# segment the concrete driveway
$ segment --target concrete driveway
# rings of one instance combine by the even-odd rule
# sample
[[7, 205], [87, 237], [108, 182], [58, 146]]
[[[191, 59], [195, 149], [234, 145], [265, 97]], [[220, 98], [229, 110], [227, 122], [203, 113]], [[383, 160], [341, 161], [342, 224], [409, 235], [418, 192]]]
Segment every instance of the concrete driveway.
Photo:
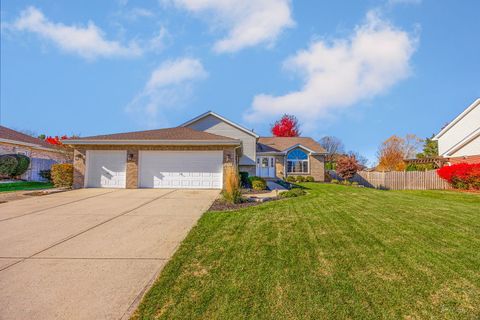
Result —
[[211, 204], [218, 195], [218, 190], [178, 190], [156, 189], [120, 190], [104, 189], [82, 189], [0, 204], [0, 319], [115, 319], [128, 318], [147, 289], [200, 216]]

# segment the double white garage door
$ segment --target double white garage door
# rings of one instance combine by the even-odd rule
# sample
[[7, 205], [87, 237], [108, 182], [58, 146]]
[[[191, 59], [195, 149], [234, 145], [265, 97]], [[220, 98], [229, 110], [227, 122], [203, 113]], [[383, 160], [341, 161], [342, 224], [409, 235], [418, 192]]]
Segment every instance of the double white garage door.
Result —
[[[222, 187], [223, 175], [223, 155], [222, 151], [140, 151], [138, 165], [138, 184], [139, 188], [192, 188], [219, 189]], [[87, 151], [86, 187], [126, 188], [126, 177], [127, 155], [126, 151], [96, 151]]]

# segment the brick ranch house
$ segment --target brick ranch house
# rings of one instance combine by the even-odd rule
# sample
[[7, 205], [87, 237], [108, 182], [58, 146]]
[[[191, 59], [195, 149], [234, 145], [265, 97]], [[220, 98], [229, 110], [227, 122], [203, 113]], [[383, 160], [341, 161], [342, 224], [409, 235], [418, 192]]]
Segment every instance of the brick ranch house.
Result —
[[62, 150], [42, 140], [8, 128], [0, 125], [0, 155], [9, 154], [22, 154], [28, 156], [30, 159], [30, 165], [28, 171], [19, 178], [30, 181], [43, 181], [44, 179], [38, 175], [40, 171], [50, 169], [51, 165], [57, 163], [63, 163], [69, 161], [68, 155]]
[[480, 163], [480, 99], [478, 99], [441, 130], [433, 139], [438, 141], [439, 156], [443, 158], [448, 164], [453, 164], [465, 162], [468, 163]]
[[209, 111], [177, 127], [171, 128], [94, 136], [68, 140], [66, 143], [74, 146], [74, 188], [93, 187], [118, 188], [198, 188], [219, 189], [223, 188], [223, 178], [225, 167], [231, 165], [249, 174], [273, 179], [284, 178], [290, 175], [312, 175], [316, 181], [325, 181], [324, 160], [325, 150], [311, 138], [305, 137], [286, 138], [270, 137], [260, 137], [255, 133], [213, 112]]

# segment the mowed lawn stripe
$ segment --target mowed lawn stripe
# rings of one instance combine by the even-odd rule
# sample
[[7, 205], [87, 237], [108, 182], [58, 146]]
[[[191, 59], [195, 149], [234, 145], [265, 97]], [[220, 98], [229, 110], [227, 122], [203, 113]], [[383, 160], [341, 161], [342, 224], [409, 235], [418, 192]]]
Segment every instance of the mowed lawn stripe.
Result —
[[188, 236], [144, 299], [133, 318], [138, 319], [312, 319], [374, 318], [387, 319], [409, 318], [478, 319], [480, 314], [480, 196], [446, 191], [386, 191], [325, 184], [306, 184], [309, 194], [303, 197], [273, 202], [230, 212], [207, 212]]

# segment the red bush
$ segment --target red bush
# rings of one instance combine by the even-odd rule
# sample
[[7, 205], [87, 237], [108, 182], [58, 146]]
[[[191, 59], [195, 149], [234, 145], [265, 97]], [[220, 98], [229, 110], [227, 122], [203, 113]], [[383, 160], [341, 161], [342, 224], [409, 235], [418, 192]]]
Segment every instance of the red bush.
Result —
[[437, 174], [443, 179], [449, 182], [454, 188], [465, 189], [480, 189], [480, 163], [474, 164], [460, 163], [449, 166], [445, 166], [437, 170]]

